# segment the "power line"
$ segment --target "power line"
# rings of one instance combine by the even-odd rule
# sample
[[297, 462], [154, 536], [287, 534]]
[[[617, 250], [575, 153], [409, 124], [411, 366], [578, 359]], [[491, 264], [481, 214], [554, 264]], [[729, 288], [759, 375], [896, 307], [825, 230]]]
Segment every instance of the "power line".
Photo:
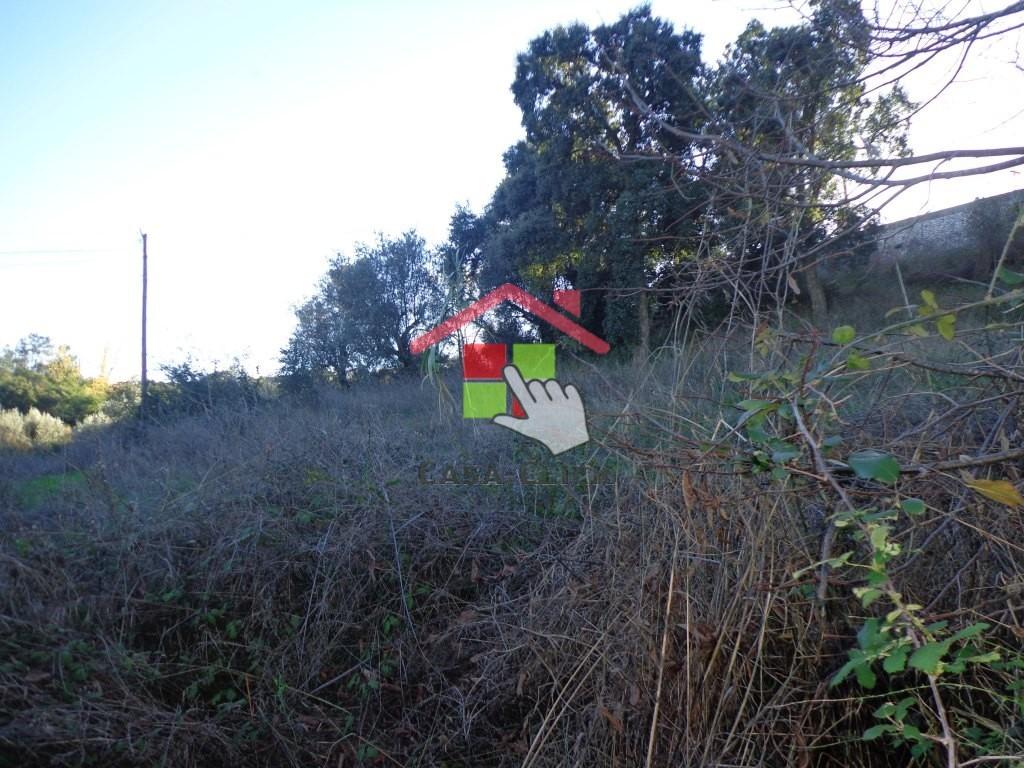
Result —
[[130, 256], [130, 248], [120, 248], [116, 249], [87, 249], [74, 250], [0, 251], [0, 270], [21, 269], [35, 269], [62, 265], [77, 266], [116, 261]]
[[0, 250], [0, 255], [22, 255], [45, 254], [63, 254], [86, 253], [103, 253], [108, 252], [125, 251], [124, 247], [119, 248], [105, 248], [83, 249], [36, 249], [14, 250]]

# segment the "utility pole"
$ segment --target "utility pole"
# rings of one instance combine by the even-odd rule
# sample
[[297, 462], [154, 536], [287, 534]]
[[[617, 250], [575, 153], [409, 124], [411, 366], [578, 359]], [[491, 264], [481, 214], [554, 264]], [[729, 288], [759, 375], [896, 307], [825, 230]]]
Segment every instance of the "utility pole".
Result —
[[147, 234], [142, 233], [142, 315], [141, 338], [141, 393], [140, 416], [143, 420], [147, 417], [148, 395], [147, 356], [147, 289], [148, 273]]

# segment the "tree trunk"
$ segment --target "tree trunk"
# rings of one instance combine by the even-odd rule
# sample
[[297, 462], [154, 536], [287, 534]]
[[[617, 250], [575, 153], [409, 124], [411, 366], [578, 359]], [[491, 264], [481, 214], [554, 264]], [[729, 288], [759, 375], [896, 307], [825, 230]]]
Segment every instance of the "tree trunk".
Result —
[[811, 300], [812, 322], [817, 329], [824, 329], [828, 323], [828, 308], [827, 299], [816, 264], [804, 270], [805, 282]]
[[638, 345], [635, 351], [634, 359], [638, 363], [642, 363], [646, 361], [650, 352], [650, 319], [648, 295], [646, 290], [642, 290], [638, 302], [638, 324], [639, 334]]

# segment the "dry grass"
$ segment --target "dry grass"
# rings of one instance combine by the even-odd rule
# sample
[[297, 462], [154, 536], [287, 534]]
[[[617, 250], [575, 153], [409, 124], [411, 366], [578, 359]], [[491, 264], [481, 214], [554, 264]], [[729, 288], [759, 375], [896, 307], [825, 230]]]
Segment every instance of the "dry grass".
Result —
[[[833, 573], [824, 603], [815, 598], [816, 573], [794, 579], [795, 571], [817, 560], [836, 501], [824, 479], [805, 469], [775, 480], [750, 471], [748, 444], [724, 427], [738, 412], [727, 403], [743, 394], [724, 374], [801, 355], [806, 347], [780, 342], [767, 357], [736, 359], [735, 347], [711, 340], [699, 354], [668, 355], [643, 370], [580, 367], [574, 372], [592, 415], [592, 444], [559, 461], [497, 428], [448, 416], [434, 386], [416, 381], [362, 386], [306, 406], [281, 402], [140, 431], [125, 427], [87, 433], [58, 455], [11, 457], [0, 464], [3, 541], [0, 551], [0, 765], [207, 766], [777, 766], [907, 765], [907, 752], [860, 738], [880, 701], [927, 684], [909, 673], [868, 693], [852, 683], [828, 688], [865, 614], [842, 573]], [[996, 627], [989, 642], [1009, 648], [1020, 645], [1024, 575], [1020, 513], [971, 496], [952, 473], [901, 479], [899, 493], [927, 500], [931, 513], [899, 527], [908, 557], [895, 577], [910, 598], [957, 625], [983, 616]], [[848, 442], [884, 446], [908, 462], [944, 459], [1012, 434], [1020, 392], [960, 376], [922, 405], [905, 393], [935, 374], [895, 367], [837, 415]], [[964, 675], [945, 700], [960, 733], [973, 721], [994, 723], [1004, 737], [997, 749], [1024, 751], [1019, 708], [998, 696], [1013, 673]], [[427, 461], [427, 480], [443, 479], [445, 466], [497, 467], [508, 482], [484, 486], [420, 481], [418, 467]], [[875, 483], [851, 480], [847, 492], [866, 505], [894, 492]], [[997, 396], [991, 405], [930, 422], [941, 405]], [[38, 478], [58, 472], [82, 478], [48, 494], [39, 492]], [[551, 486], [529, 483], [541, 466], [561, 466]]]

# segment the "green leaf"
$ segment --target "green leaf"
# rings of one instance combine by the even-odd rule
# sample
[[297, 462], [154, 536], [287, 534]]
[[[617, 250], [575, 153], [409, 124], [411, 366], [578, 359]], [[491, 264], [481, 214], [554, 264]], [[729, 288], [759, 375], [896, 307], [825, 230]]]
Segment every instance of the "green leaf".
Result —
[[842, 554], [838, 557], [829, 559], [826, 562], [831, 568], [836, 569], [845, 566], [848, 562], [851, 556], [854, 554], [852, 550]]
[[910, 707], [916, 702], [916, 698], [912, 697], [906, 697], [900, 700], [896, 705], [893, 715], [894, 719], [901, 721], [903, 720], [908, 712]]
[[920, 338], [924, 338], [929, 336], [928, 332], [923, 325], [917, 324], [908, 327], [908, 332], [913, 336]]
[[894, 732], [896, 730], [894, 726], [887, 724], [880, 724], [867, 729], [863, 735], [863, 740], [868, 741], [876, 739], [885, 734]]
[[759, 444], [767, 443], [771, 439], [767, 432], [760, 426], [761, 422], [759, 419], [759, 421], [750, 423], [745, 430], [749, 439], [754, 443]]
[[920, 293], [921, 297], [927, 307], [932, 310], [938, 310], [938, 306], [935, 295], [931, 290], [924, 289]]
[[837, 344], [842, 345], [848, 344], [854, 340], [856, 336], [855, 328], [847, 324], [836, 328], [832, 334], [832, 341]]
[[821, 443], [823, 447], [827, 449], [831, 449], [837, 447], [842, 444], [843, 438], [839, 435], [833, 435], [824, 439]]
[[848, 460], [850, 466], [858, 477], [865, 479], [870, 479], [889, 484], [894, 483], [900, 476], [900, 466], [896, 459], [888, 454], [873, 450], [865, 450], [851, 454]]
[[931, 642], [917, 648], [910, 658], [909, 665], [929, 675], [937, 675], [941, 661], [948, 651], [952, 640], [946, 640], [939, 642]]
[[905, 670], [907, 661], [909, 654], [909, 647], [905, 646], [900, 646], [884, 659], [883, 664], [883, 668], [887, 674], [895, 674]]
[[955, 332], [956, 316], [951, 314], [940, 316], [936, 321], [936, 328], [941, 336], [948, 341], [953, 341], [955, 338]]
[[992, 651], [987, 653], [974, 655], [967, 657], [964, 661], [977, 664], [987, 664], [1000, 660], [1001, 656], [999, 651]]
[[861, 599], [864, 608], [868, 607], [880, 597], [883, 595], [882, 590], [876, 588], [866, 587], [858, 587], [854, 589], [854, 595]]
[[880, 586], [885, 584], [888, 580], [888, 576], [883, 570], [871, 568], [867, 576], [867, 581], [870, 586]]
[[898, 516], [897, 511], [890, 509], [885, 509], [865, 514], [861, 520], [865, 523], [874, 523], [884, 521], [895, 520]]
[[739, 383], [753, 381], [759, 381], [763, 378], [761, 374], [744, 373], [730, 372], [727, 376], [727, 380], [732, 383]]
[[785, 463], [797, 458], [801, 455], [801, 451], [799, 447], [780, 440], [772, 440], [769, 445], [772, 450], [772, 461], [778, 463]]
[[850, 352], [846, 361], [847, 368], [851, 370], [860, 371], [870, 370], [871, 364], [869, 360], [856, 352]]
[[926, 631], [935, 634], [933, 633], [939, 632], [946, 628], [949, 624], [948, 620], [941, 620], [929, 624], [924, 627]]
[[1024, 274], [1010, 270], [1005, 267], [1001, 267], [998, 271], [998, 278], [1003, 282], [1010, 286], [1016, 286], [1024, 284]]
[[869, 663], [866, 662], [855, 669], [855, 675], [858, 682], [863, 688], [870, 690], [874, 688], [877, 682], [877, 676], [870, 667]]
[[954, 641], [963, 640], [978, 636], [990, 628], [990, 624], [983, 622], [977, 622], [955, 633], [949, 640]]
[[857, 354], [857, 352], [851, 352], [846, 357], [846, 367], [852, 371], [871, 371], [871, 361], [861, 354]]
[[928, 739], [922, 739], [915, 744], [911, 749], [911, 756], [915, 758], [922, 757], [932, 750], [934, 745]]
[[875, 549], [883, 549], [887, 542], [888, 535], [890, 531], [890, 526], [880, 525], [879, 526], [872, 528], [870, 532], [870, 542]]
[[900, 505], [902, 510], [908, 514], [914, 516], [919, 515], [924, 513], [926, 509], [926, 505], [922, 500], [915, 498], [903, 500]]
[[[1014, 658], [1003, 662], [1001, 661], [992, 663], [993, 668], [1001, 670], [1010, 670], [1015, 671], [1024, 670], [1024, 659], [1020, 658]], [[1009, 684], [1008, 688], [1019, 690], [1024, 690], [1024, 680], [1018, 680]]]
[[749, 413], [757, 413], [775, 405], [772, 401], [749, 399], [738, 402], [735, 406], [738, 408]]
[[864, 663], [863, 658], [852, 658], [841, 667], [829, 683], [830, 688], [838, 685], [842, 682], [860, 665]]
[[966, 670], [967, 664], [966, 660], [962, 658], [954, 658], [956, 659], [944, 663], [943, 667], [943, 671], [955, 675], [961, 674]]
[[880, 622], [875, 617], [867, 620], [857, 633], [858, 643], [863, 650], [870, 650], [879, 644], [883, 639], [880, 630]]

